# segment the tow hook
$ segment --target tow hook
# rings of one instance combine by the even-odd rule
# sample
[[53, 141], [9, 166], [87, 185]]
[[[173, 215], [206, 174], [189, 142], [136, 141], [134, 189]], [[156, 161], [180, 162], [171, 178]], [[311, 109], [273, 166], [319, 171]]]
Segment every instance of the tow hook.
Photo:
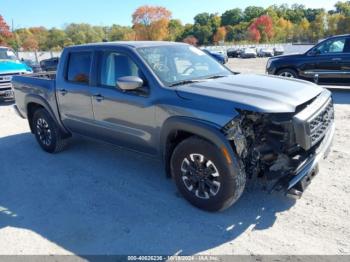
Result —
[[302, 195], [305, 190], [310, 184], [312, 180], [318, 173], [319, 172], [318, 165], [309, 173], [309, 174], [304, 177], [296, 184], [294, 186], [287, 190], [286, 195], [288, 197], [295, 199], [300, 199]]
[[292, 188], [286, 192], [286, 196], [293, 199], [300, 199], [302, 196], [303, 192], [300, 191], [294, 188]]

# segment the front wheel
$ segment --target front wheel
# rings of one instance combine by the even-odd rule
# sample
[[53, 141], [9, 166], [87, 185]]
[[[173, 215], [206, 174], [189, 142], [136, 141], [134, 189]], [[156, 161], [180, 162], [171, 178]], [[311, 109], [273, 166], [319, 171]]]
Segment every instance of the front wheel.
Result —
[[171, 158], [171, 172], [178, 189], [183, 196], [187, 200], [193, 205], [201, 209], [209, 211], [217, 211], [226, 209], [239, 199], [244, 190], [246, 177], [244, 172], [233, 167], [227, 161], [220, 149], [211, 143], [203, 139], [196, 137], [191, 137], [180, 143], [175, 149]]
[[298, 76], [295, 70], [291, 69], [283, 69], [279, 71], [278, 71], [277, 75], [280, 76], [290, 78], [298, 78]]
[[63, 138], [60, 129], [50, 115], [45, 109], [42, 108], [35, 111], [32, 120], [32, 126], [35, 137], [42, 149], [47, 152], [51, 153], [55, 153], [61, 151], [65, 147], [66, 143], [66, 139]]

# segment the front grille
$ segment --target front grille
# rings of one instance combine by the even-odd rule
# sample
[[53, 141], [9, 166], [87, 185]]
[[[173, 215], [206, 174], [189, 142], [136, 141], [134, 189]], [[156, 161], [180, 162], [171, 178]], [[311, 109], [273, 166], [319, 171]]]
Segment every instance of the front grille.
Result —
[[299, 113], [293, 118], [296, 141], [303, 149], [308, 150], [319, 142], [325, 135], [329, 128], [332, 124], [334, 120], [334, 109], [332, 100], [329, 91], [324, 91], [321, 95], [303, 110]]
[[3, 91], [8, 90], [12, 88], [12, 82], [11, 84], [12, 78], [12, 76], [18, 75], [21, 73], [2, 73], [4, 74], [0, 74], [0, 90]]
[[13, 88], [12, 87], [12, 83], [10, 82], [1, 82], [0, 80], [0, 89], [1, 91], [9, 89]]
[[332, 101], [330, 101], [324, 110], [323, 110], [313, 119], [309, 122], [309, 126], [311, 139], [311, 146], [315, 145], [324, 135], [333, 121], [334, 119], [334, 110]]

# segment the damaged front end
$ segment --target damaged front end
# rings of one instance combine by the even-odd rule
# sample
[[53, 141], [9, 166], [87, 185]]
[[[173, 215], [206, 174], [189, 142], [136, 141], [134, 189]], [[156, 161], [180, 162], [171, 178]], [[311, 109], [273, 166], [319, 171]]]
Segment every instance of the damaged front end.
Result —
[[307, 104], [300, 106], [296, 113], [280, 113], [282, 114], [257, 113], [245, 111], [240, 111], [240, 115], [236, 118], [228, 123], [223, 129], [224, 133], [239, 157], [242, 168], [246, 173], [247, 177], [251, 179], [258, 178], [263, 178], [263, 181], [275, 181], [269, 191], [277, 190], [282, 191], [287, 195], [295, 198], [299, 198], [312, 179], [318, 172], [318, 161], [327, 154], [332, 141], [334, 130], [334, 111], [331, 97], [329, 93], [324, 92], [317, 98]]

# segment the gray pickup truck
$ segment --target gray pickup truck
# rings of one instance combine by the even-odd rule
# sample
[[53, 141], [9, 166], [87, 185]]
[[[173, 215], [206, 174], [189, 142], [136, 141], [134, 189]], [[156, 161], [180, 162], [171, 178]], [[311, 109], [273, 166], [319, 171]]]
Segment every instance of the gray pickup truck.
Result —
[[328, 153], [334, 133], [334, 112], [331, 93], [327, 90], [308, 82], [274, 76], [236, 74], [231, 71], [197, 48], [183, 43], [153, 42], [113, 42], [68, 47], [63, 51], [56, 74], [40, 74], [13, 77], [16, 103], [15, 108], [19, 115], [28, 119], [29, 125], [39, 144], [46, 151], [52, 153], [62, 150], [71, 134], [79, 134], [157, 157], [164, 163], [166, 174], [174, 179], [179, 191], [192, 204], [202, 209], [213, 211], [223, 210], [237, 201], [242, 194], [248, 179], [271, 181], [269, 189], [284, 192], [287, 196], [299, 197], [318, 171], [318, 161]]

